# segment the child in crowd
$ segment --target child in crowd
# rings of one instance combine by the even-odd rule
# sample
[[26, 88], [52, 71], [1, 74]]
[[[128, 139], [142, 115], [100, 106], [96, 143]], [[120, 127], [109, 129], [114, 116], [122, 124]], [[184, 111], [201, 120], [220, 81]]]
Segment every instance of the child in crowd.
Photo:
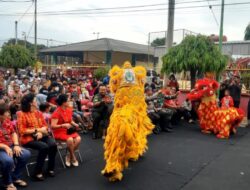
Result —
[[48, 103], [44, 103], [39, 106], [39, 110], [43, 113], [43, 116], [46, 122], [49, 123], [50, 123], [51, 118], [50, 109], [50, 104]]
[[225, 96], [222, 98], [221, 103], [221, 107], [226, 109], [230, 107], [234, 107], [234, 103], [233, 99], [230, 95], [230, 92], [227, 88], [225, 91]]

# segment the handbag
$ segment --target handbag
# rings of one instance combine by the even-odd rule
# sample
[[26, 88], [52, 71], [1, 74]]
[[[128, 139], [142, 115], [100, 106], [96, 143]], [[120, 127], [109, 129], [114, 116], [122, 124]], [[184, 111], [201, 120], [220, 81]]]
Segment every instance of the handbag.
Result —
[[77, 132], [76, 127], [75, 126], [71, 126], [71, 127], [67, 129], [67, 134], [70, 135], [76, 132]]

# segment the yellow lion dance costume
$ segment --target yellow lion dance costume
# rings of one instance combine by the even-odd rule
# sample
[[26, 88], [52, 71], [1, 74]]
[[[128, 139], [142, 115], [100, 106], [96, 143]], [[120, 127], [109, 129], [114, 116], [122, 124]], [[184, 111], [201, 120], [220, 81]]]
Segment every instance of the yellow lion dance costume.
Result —
[[144, 91], [144, 85], [146, 76], [146, 72], [145, 68], [140, 66], [132, 67], [129, 62], [125, 62], [123, 68], [115, 66], [110, 70], [110, 83], [111, 91], [115, 94], [114, 109], [110, 119], [110, 121], [104, 145], [105, 152], [104, 153], [104, 158], [106, 162], [106, 165], [102, 172], [104, 176], [108, 177], [109, 181], [120, 181], [122, 178], [122, 173], [123, 169], [127, 168], [130, 160], [136, 161], [147, 149], [147, 135], [149, 135], [154, 127], [147, 115], [146, 110], [147, 106], [145, 102]]

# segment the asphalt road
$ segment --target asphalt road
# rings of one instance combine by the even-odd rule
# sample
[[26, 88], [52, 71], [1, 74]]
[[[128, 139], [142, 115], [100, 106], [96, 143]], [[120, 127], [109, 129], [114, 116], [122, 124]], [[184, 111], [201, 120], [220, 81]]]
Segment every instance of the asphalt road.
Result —
[[32, 182], [29, 180], [29, 186], [26, 190], [84, 190], [177, 190], [250, 190], [250, 129], [246, 128], [239, 128], [237, 134], [228, 140], [222, 140], [218, 139], [213, 135], [205, 135], [200, 132], [198, 125], [191, 125], [183, 123], [175, 127], [174, 133], [162, 133], [158, 135], [151, 135], [149, 138], [149, 149], [145, 156], [135, 163], [130, 164], [128, 169], [124, 173], [124, 179], [120, 182], [110, 183], [99, 173], [104, 166], [103, 155], [103, 140], [92, 140], [90, 135], [84, 135], [81, 148], [84, 161], [78, 168], [63, 169], [58, 158], [57, 167], [57, 176], [54, 178], [49, 178], [42, 182]]

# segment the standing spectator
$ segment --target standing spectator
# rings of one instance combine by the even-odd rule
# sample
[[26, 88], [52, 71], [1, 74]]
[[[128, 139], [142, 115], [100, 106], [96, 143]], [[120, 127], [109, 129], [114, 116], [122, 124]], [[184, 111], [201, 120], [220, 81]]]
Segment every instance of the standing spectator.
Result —
[[227, 83], [229, 83], [228, 80], [223, 81], [220, 85], [219, 94], [219, 101], [223, 100], [222, 99], [225, 95], [225, 90], [228, 89], [229, 84]]
[[14, 90], [13, 92], [10, 96], [10, 101], [9, 106], [10, 104], [10, 110], [12, 119], [14, 119], [15, 116], [17, 111], [19, 111], [21, 108], [21, 100], [23, 95], [22, 94], [20, 90], [20, 87], [17, 85], [14, 86]]
[[1, 168], [3, 176], [3, 182], [7, 190], [16, 190], [15, 186], [26, 187], [27, 183], [23, 180], [21, 180], [21, 176], [23, 169], [24, 169], [27, 162], [30, 157], [30, 152], [20, 146], [18, 136], [10, 119], [10, 114], [5, 104], [1, 104], [0, 107], [0, 160]]
[[177, 90], [175, 91], [179, 91], [179, 85], [177, 80], [174, 74], [172, 74], [169, 76], [169, 80], [167, 84], [168, 87], [173, 88], [173, 87]]
[[107, 94], [107, 91], [105, 85], [100, 85], [99, 88], [99, 93], [94, 96], [93, 103], [94, 103], [92, 112], [93, 124], [93, 139], [95, 139], [99, 138], [99, 126], [102, 125], [103, 131], [103, 138], [105, 138], [106, 129], [108, 126], [109, 118], [112, 112], [113, 107], [112, 105], [112, 101], [111, 97]]
[[80, 127], [72, 119], [72, 110], [73, 109], [69, 108], [67, 95], [63, 94], [57, 98], [57, 100], [58, 108], [55, 110], [51, 117], [51, 126], [53, 130], [54, 136], [56, 140], [66, 141], [68, 150], [69, 150], [69, 155], [66, 155], [65, 162], [66, 166], [70, 168], [71, 164], [76, 167], [79, 166], [78, 160], [77, 159], [75, 155], [75, 151], [77, 150], [79, 146], [81, 141], [81, 137], [79, 135], [76, 131], [76, 128]]
[[247, 126], [250, 127], [250, 96], [249, 98], [248, 104], [248, 108], [247, 112], [248, 112], [247, 116], [248, 122]]
[[230, 107], [233, 107], [234, 106], [234, 102], [232, 96], [231, 98], [230, 93], [228, 89], [226, 89], [224, 93], [225, 93], [225, 94], [221, 101], [221, 107], [226, 109]]
[[24, 94], [28, 94], [29, 92], [30, 87], [29, 82], [29, 77], [24, 77], [23, 80], [23, 84], [19, 87], [21, 88], [21, 92]]
[[238, 76], [234, 76], [234, 77], [231, 82], [231, 85], [230, 83], [228, 90], [229, 88], [230, 95], [232, 96], [234, 103], [234, 107], [239, 108], [240, 103], [241, 93], [242, 86], [240, 82], [240, 77]]
[[22, 98], [21, 103], [21, 107], [22, 111], [18, 115], [17, 120], [18, 118], [18, 127], [20, 136], [20, 140], [23, 145], [28, 148], [34, 149], [38, 151], [37, 159], [33, 177], [38, 181], [42, 181], [45, 179], [43, 175], [43, 166], [44, 166], [47, 155], [49, 159], [48, 164], [48, 175], [54, 178], [55, 174], [54, 171], [55, 163], [55, 159], [57, 151], [57, 146], [53, 138], [50, 137], [48, 133], [48, 127], [46, 122], [41, 112], [37, 110], [37, 103], [34, 94], [27, 94]]

